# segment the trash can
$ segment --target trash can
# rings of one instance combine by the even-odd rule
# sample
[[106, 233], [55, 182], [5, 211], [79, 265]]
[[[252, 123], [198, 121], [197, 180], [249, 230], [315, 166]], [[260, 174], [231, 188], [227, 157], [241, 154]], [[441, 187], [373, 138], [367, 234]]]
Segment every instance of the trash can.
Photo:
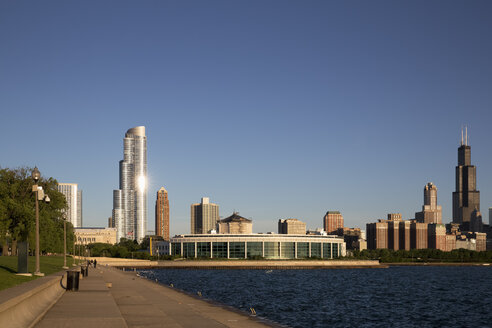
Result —
[[72, 291], [78, 291], [79, 287], [79, 278], [80, 272], [76, 271], [67, 271], [67, 290]]
[[88, 264], [85, 269], [85, 273], [84, 277], [87, 277], [88, 276], [89, 266]]
[[88, 267], [81, 266], [81, 273], [82, 277], [87, 277], [88, 275]]

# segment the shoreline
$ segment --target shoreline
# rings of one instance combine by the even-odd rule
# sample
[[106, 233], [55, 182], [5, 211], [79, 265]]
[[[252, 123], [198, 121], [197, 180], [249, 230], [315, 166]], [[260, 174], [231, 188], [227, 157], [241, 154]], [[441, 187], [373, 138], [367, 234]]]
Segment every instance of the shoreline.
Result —
[[112, 258], [96, 258], [99, 265], [104, 266], [115, 267], [121, 269], [226, 269], [235, 269], [240, 270], [249, 269], [253, 270], [288, 269], [369, 269], [381, 269], [398, 266], [477, 266], [492, 267], [492, 263], [480, 262], [399, 262], [381, 263], [377, 260], [272, 260], [185, 260], [163, 261], [156, 261], [132, 259]]
[[116, 267], [122, 269], [220, 269], [255, 269], [259, 270], [280, 269], [341, 269], [364, 268], [388, 268], [387, 264], [382, 264], [375, 260], [330, 260], [326, 261], [312, 260], [202, 260], [204, 261], [197, 260], [155, 261], [107, 258], [101, 258], [97, 260], [99, 265]]
[[492, 267], [492, 263], [480, 262], [400, 262], [395, 262], [391, 263], [383, 263], [391, 267], [394, 266], [477, 266]]

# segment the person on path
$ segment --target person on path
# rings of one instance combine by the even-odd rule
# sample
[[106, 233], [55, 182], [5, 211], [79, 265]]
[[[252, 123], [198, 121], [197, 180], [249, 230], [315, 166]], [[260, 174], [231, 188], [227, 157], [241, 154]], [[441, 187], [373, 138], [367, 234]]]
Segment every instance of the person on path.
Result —
[[97, 262], [96, 258], [95, 260], [94, 258], [94, 268], [96, 268]]

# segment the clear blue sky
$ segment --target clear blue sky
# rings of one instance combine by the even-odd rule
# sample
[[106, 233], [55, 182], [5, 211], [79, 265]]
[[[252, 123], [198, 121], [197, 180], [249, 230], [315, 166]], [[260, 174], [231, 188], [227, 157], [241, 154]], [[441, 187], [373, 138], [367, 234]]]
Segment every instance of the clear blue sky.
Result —
[[278, 219], [294, 217], [307, 222], [308, 228], [320, 227], [326, 210], [341, 210], [347, 226], [361, 226], [393, 211], [411, 219], [422, 206], [424, 185], [432, 180], [436, 185], [445, 223], [450, 221], [460, 127], [468, 124], [474, 164], [478, 166], [478, 183], [485, 222], [488, 218], [487, 208], [492, 205], [492, 1], [47, 1], [0, 1], [0, 104], [1, 116], [0, 143], [1, 167], [38, 166], [43, 175], [56, 177], [60, 182], [77, 182], [84, 191], [84, 226], [105, 226], [112, 209], [112, 190], [118, 188], [118, 162], [122, 157], [122, 139], [127, 128], [145, 124], [148, 138], [149, 202], [149, 229], [154, 230], [154, 204], [156, 191], [163, 185], [169, 192], [171, 211], [171, 234], [190, 232], [190, 205], [205, 195], [220, 206], [220, 216], [227, 217], [234, 209], [254, 220], [253, 231], [276, 231]]

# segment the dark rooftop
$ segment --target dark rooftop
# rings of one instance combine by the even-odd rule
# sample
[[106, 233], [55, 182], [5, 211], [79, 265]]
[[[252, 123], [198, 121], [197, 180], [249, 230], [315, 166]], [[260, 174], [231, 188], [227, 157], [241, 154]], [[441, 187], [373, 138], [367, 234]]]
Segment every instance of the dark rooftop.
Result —
[[236, 212], [232, 212], [234, 213], [230, 216], [224, 219], [223, 219], [219, 221], [225, 223], [230, 222], [252, 222], [252, 220], [248, 219], [245, 218], [237, 214], [239, 213]]

